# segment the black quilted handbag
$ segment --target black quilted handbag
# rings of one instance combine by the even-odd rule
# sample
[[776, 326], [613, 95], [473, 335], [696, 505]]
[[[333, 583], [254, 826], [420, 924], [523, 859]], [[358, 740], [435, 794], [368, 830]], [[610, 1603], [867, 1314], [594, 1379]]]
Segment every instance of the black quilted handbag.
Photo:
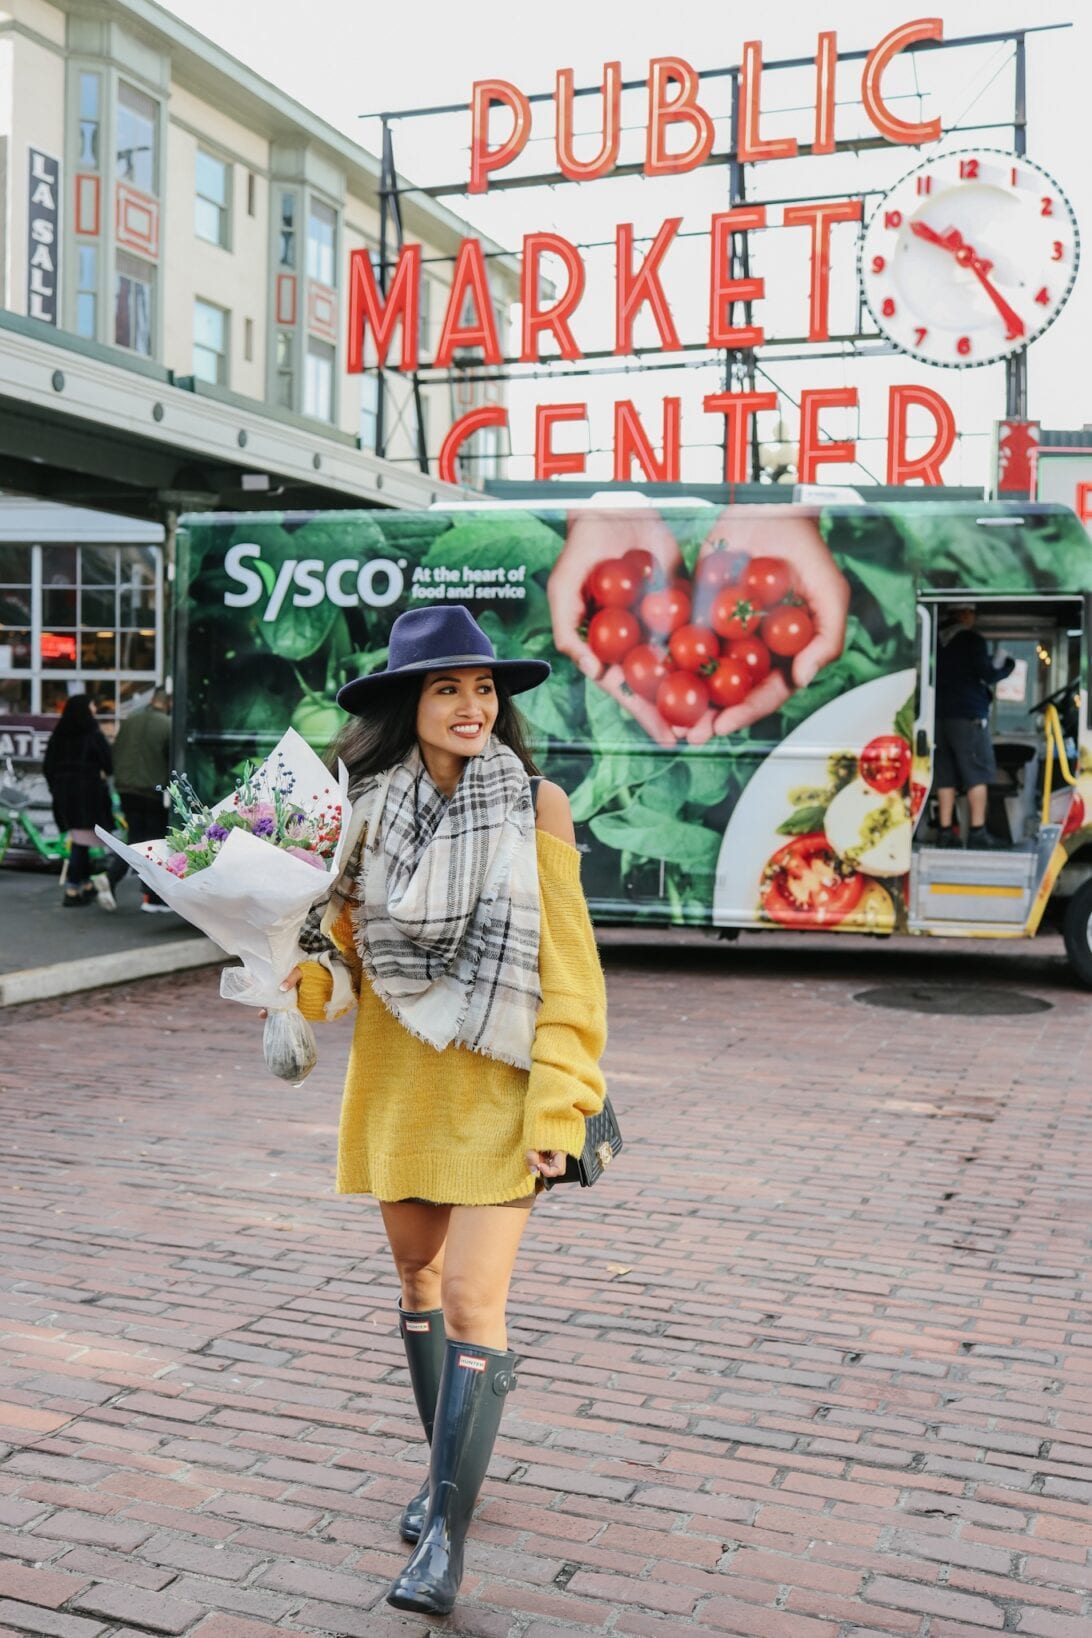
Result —
[[622, 1135], [609, 1097], [607, 1097], [600, 1112], [586, 1120], [586, 1132], [584, 1148], [578, 1160], [568, 1156], [566, 1169], [563, 1176], [543, 1179], [547, 1188], [563, 1183], [577, 1182], [583, 1187], [590, 1187], [598, 1180], [623, 1148]]

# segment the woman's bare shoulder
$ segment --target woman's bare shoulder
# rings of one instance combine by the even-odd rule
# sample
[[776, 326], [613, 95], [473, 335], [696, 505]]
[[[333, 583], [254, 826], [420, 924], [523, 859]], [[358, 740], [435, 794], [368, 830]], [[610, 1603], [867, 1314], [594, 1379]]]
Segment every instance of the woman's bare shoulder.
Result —
[[536, 814], [536, 825], [538, 829], [553, 835], [575, 847], [576, 838], [569, 801], [566, 793], [560, 786], [543, 778], [538, 790]]

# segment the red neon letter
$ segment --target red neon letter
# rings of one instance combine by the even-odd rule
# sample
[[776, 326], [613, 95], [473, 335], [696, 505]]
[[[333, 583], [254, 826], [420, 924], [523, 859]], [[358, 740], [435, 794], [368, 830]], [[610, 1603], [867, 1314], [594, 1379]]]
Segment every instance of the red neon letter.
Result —
[[800, 483], [813, 483], [818, 467], [823, 464], [853, 462], [856, 458], [856, 441], [837, 441], [821, 439], [818, 421], [820, 410], [826, 407], [856, 407], [858, 400], [857, 390], [853, 388], [802, 390], [800, 402], [800, 436], [798, 470]]
[[1092, 524], [1092, 482], [1078, 482], [1075, 499], [1075, 510], [1080, 520], [1086, 527]]
[[350, 252], [347, 363], [347, 373], [359, 373], [363, 370], [364, 326], [370, 326], [380, 366], [385, 362], [396, 323], [402, 324], [400, 369], [416, 370], [418, 363], [420, 244], [405, 244], [400, 250], [394, 275], [385, 299], [379, 290], [368, 250], [357, 249]]
[[[944, 486], [940, 468], [952, 450], [956, 436], [956, 422], [951, 406], [937, 391], [924, 386], [904, 384], [891, 386], [889, 393], [887, 480], [888, 484], [901, 484], [919, 478], [928, 486]], [[930, 412], [934, 421], [934, 436], [932, 444], [923, 455], [912, 458], [906, 454], [907, 410], [913, 404]]]
[[748, 392], [707, 394], [702, 401], [706, 413], [722, 413], [726, 418], [725, 441], [725, 478], [728, 483], [744, 483], [748, 477], [748, 448], [751, 420], [757, 412], [777, 409], [777, 394], [773, 392], [752, 393]]
[[[700, 79], [692, 66], [680, 57], [653, 59], [650, 63], [649, 86], [649, 105], [646, 146], [645, 175], [654, 176], [685, 172], [701, 166], [713, 147], [715, 131], [711, 118], [696, 100]], [[695, 132], [691, 146], [680, 155], [668, 155], [665, 139], [667, 125], [679, 122], [687, 123]], [[678, 95], [669, 102], [667, 94], [671, 83], [679, 87]]]
[[861, 198], [836, 201], [822, 201], [786, 207], [783, 216], [783, 226], [804, 225], [811, 229], [811, 260], [809, 341], [829, 339], [830, 227], [835, 222], [860, 220], [862, 211]]
[[837, 61], [837, 36], [835, 32], [823, 32], [818, 35], [816, 61], [816, 116], [812, 154], [825, 154], [835, 151], [835, 81]]
[[681, 398], [665, 397], [663, 401], [663, 460], [657, 460], [633, 401], [625, 400], [615, 402], [613, 481], [631, 480], [633, 463], [635, 459], [647, 480], [663, 482], [678, 482], [680, 470], [680, 418]]
[[[519, 155], [529, 138], [531, 127], [531, 109], [527, 98], [515, 85], [503, 80], [487, 80], [474, 83], [471, 104], [472, 118], [470, 194], [487, 191], [489, 173], [507, 165]], [[489, 149], [488, 134], [490, 108], [493, 103], [501, 103], [509, 108], [513, 116], [513, 128], [508, 138], [496, 149]]]
[[605, 64], [602, 88], [603, 118], [603, 136], [600, 149], [592, 160], [578, 162], [573, 151], [573, 119], [574, 75], [572, 69], [560, 69], [557, 75], [556, 104], [556, 154], [558, 169], [568, 178], [576, 181], [596, 179], [610, 172], [616, 164], [620, 140], [621, 63], [616, 61]]
[[585, 471], [586, 455], [580, 451], [565, 453], [555, 452], [551, 445], [552, 428], [555, 422], [581, 420], [586, 418], [587, 403], [536, 405], [535, 418], [536, 425], [535, 436], [534, 475], [536, 480], [548, 478], [554, 474], [581, 473]]
[[456, 468], [456, 459], [459, 448], [476, 432], [484, 427], [508, 425], [507, 409], [501, 405], [483, 405], [469, 412], [453, 423], [443, 441], [438, 458], [438, 474], [443, 481], [454, 484], [460, 483]]
[[940, 40], [944, 36], [941, 18], [924, 18], [898, 26], [882, 39], [867, 56], [862, 77], [862, 102], [868, 116], [880, 134], [893, 143], [915, 145], [939, 140], [943, 124], [939, 117], [919, 123], [905, 122], [890, 112], [884, 100], [881, 87], [883, 73], [893, 58], [909, 45], [922, 40]]
[[[456, 262], [439, 344], [434, 361], [435, 367], [449, 367], [456, 347], [482, 346], [484, 363], [498, 365], [502, 360], [484, 258], [479, 239], [469, 238], [462, 241]], [[460, 323], [468, 292], [472, 297], [477, 323]]]
[[632, 265], [634, 230], [632, 223], [619, 224], [616, 233], [616, 333], [615, 355], [633, 351], [632, 333], [634, 320], [643, 303], [648, 302], [661, 338], [662, 350], [679, 350], [681, 345], [658, 274], [659, 265], [683, 219], [673, 218], [664, 221], [638, 271], [634, 272]]
[[762, 139], [759, 134], [762, 62], [762, 45], [758, 40], [744, 43], [740, 83], [741, 115], [736, 158], [741, 162], [792, 157], [798, 152], [798, 146], [795, 138]]
[[[524, 236], [521, 278], [522, 332], [520, 362], [536, 362], [540, 356], [538, 338], [540, 331], [549, 330], [556, 338], [563, 358], [570, 361], [580, 359], [583, 355], [571, 332], [567, 320], [581, 300], [585, 285], [585, 267], [576, 246], [559, 235], [544, 232]], [[567, 273], [567, 284], [559, 299], [551, 306], [540, 310], [538, 303], [540, 286], [539, 261], [543, 252], [553, 252], [564, 262]]]
[[712, 217], [711, 224], [711, 271], [708, 346], [714, 347], [751, 348], [762, 345], [765, 330], [760, 326], [732, 326], [729, 308], [735, 302], [761, 299], [764, 295], [764, 280], [760, 278], [735, 279], [731, 277], [731, 237], [734, 232], [764, 227], [766, 223], [765, 206], [739, 206]]

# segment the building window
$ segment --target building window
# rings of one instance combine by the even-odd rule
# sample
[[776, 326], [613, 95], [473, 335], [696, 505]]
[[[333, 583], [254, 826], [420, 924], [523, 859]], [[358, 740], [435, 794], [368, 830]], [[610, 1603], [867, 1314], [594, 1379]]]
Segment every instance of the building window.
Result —
[[360, 427], [359, 432], [361, 447], [372, 452], [376, 450], [378, 427], [379, 383], [378, 371], [366, 371], [361, 378]]
[[227, 248], [229, 243], [229, 217], [231, 170], [229, 164], [199, 149], [196, 158], [195, 232], [198, 237], [210, 243]]
[[155, 267], [130, 254], [118, 251], [116, 265], [115, 343], [146, 356], [152, 356], [154, 324]]
[[291, 410], [294, 404], [293, 334], [282, 330], [277, 332], [276, 343], [276, 377], [275, 402], [283, 408]]
[[194, 328], [193, 373], [200, 380], [223, 386], [228, 383], [228, 347], [229, 315], [224, 309], [199, 299], [194, 304]]
[[[55, 544], [28, 546], [0, 546], [0, 679], [10, 670], [21, 692], [22, 708], [48, 714], [60, 710], [69, 693], [86, 692], [94, 698], [97, 716], [108, 724], [118, 716], [120, 703], [148, 690], [157, 678], [162, 646], [162, 568], [160, 547]], [[14, 692], [0, 681], [0, 714]], [[2, 584], [17, 578], [22, 584]]]
[[318, 199], [310, 198], [307, 226], [307, 252], [306, 271], [309, 278], [330, 287], [335, 285], [335, 256], [336, 212]]
[[254, 323], [252, 318], [247, 317], [244, 322], [244, 362], [253, 362], [254, 352]]
[[81, 71], [79, 75], [79, 138], [78, 165], [81, 169], [98, 170], [100, 162], [101, 100], [101, 81], [99, 73]]
[[335, 352], [333, 347], [310, 337], [307, 346], [304, 388], [304, 414], [325, 421], [333, 421], [333, 388]]
[[280, 201], [279, 243], [278, 259], [279, 266], [284, 269], [294, 269], [296, 265], [296, 196], [291, 193], [282, 193]]
[[97, 331], [98, 249], [94, 245], [79, 244], [77, 248], [77, 282], [75, 312], [76, 334], [88, 339], [94, 339]]
[[256, 175], [252, 172], [247, 172], [247, 213], [250, 218], [256, 216]]
[[484, 481], [498, 477], [501, 450], [500, 429], [496, 427], [480, 428], [466, 443], [457, 458], [457, 471], [461, 482], [474, 487], [481, 487]]
[[152, 99], [122, 80], [118, 86], [117, 116], [117, 177], [142, 192], [153, 195], [158, 194], [158, 146], [157, 142], [158, 106]]
[[[0, 677], [15, 671], [29, 670], [33, 664], [32, 635], [33, 622], [32, 609], [33, 594], [32, 585], [31, 547], [23, 544], [0, 544]], [[8, 699], [12, 696], [5, 690], [0, 690], [0, 697]]]

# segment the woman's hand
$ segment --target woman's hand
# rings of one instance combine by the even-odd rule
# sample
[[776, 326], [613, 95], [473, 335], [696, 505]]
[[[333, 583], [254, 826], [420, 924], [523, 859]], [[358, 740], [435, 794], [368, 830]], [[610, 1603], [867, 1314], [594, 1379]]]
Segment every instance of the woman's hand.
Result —
[[562, 1176], [566, 1169], [568, 1157], [564, 1151], [526, 1151], [526, 1160], [528, 1168], [532, 1175], [552, 1178]]
[[[284, 992], [297, 988], [302, 978], [302, 972], [300, 966], [296, 965], [278, 987]], [[259, 1010], [259, 1017], [264, 1020], [268, 1015], [268, 1008]]]

